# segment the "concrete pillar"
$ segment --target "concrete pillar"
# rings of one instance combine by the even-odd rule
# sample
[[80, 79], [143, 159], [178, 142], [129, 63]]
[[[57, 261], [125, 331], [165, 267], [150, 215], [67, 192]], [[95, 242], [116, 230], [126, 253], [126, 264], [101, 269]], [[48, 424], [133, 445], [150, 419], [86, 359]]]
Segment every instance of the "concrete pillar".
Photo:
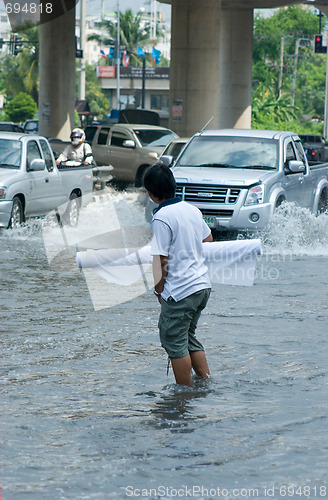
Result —
[[251, 106], [252, 84], [252, 46], [253, 24], [253, 10], [239, 9], [241, 10], [222, 10], [221, 19], [221, 23], [219, 55], [219, 69], [218, 82], [219, 104], [217, 116], [217, 124], [218, 128], [251, 128]]
[[50, 137], [57, 137], [63, 140], [69, 140], [70, 133], [74, 126], [75, 92], [75, 9], [72, 8], [61, 15], [46, 22], [42, 22], [40, 26], [40, 80], [39, 103], [39, 128], [40, 134]]
[[219, 65], [218, 50], [220, 38], [220, 26], [221, 4], [220, 0], [173, 0], [172, 4], [171, 31], [170, 101], [170, 127], [181, 136], [188, 136], [192, 135], [205, 125], [208, 120], [214, 115], [218, 105], [218, 83]]
[[250, 128], [251, 106], [252, 27], [253, 23], [253, 13], [252, 9], [242, 10], [223, 10], [220, 0], [172, 0], [172, 22], [170, 98], [170, 119], [169, 126], [181, 136], [190, 136], [202, 128], [212, 118], [209, 128], [239, 127]]

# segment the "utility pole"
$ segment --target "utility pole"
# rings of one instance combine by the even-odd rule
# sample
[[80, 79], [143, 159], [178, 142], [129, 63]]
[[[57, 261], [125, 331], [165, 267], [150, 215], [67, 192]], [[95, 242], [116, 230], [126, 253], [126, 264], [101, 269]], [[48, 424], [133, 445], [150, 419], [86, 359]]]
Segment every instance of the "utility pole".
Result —
[[285, 36], [281, 37], [280, 56], [279, 74], [278, 81], [278, 98], [281, 97], [282, 91], [282, 86], [283, 68], [284, 50], [284, 37]]
[[85, 90], [86, 72], [85, 57], [86, 35], [85, 27], [86, 25], [86, 0], [80, 0], [80, 47], [82, 51], [82, 57], [80, 60], [80, 67], [79, 90], [79, 99], [84, 101], [85, 97]]
[[295, 45], [294, 62], [293, 74], [292, 78], [291, 99], [291, 105], [294, 106], [295, 102], [295, 93], [296, 85], [297, 69], [299, 53], [299, 49], [301, 46], [301, 42], [305, 41], [306, 43], [311, 41], [307, 38], [299, 38], [298, 40], [297, 38]]
[[291, 105], [294, 106], [295, 102], [295, 94], [296, 82], [297, 70], [298, 58], [300, 42], [300, 39], [297, 39], [296, 42], [295, 46], [294, 61], [293, 75], [292, 79], [291, 98]]
[[153, 43], [156, 39], [157, 17], [157, 4], [156, 0], [151, 0], [151, 38], [153, 41]]
[[120, 110], [120, 17], [119, 0], [117, 0], [117, 51], [116, 55], [117, 59], [116, 58], [117, 86], [117, 109]]
[[326, 62], [326, 73], [325, 92], [325, 96], [324, 115], [324, 137], [327, 141], [328, 133], [328, 51], [327, 49]]

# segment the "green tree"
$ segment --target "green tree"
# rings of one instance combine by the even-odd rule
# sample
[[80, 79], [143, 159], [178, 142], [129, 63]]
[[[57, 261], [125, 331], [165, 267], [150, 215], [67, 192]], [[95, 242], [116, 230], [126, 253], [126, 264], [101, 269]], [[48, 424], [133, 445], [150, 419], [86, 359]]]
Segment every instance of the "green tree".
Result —
[[19, 33], [23, 40], [31, 42], [22, 44], [22, 52], [18, 56], [8, 55], [2, 58], [0, 64], [0, 86], [1, 90], [5, 95], [7, 100], [11, 100], [16, 95], [20, 92], [25, 92], [31, 95], [36, 102], [38, 101], [39, 78], [39, 45], [37, 42], [39, 38], [39, 28], [35, 27]]
[[23, 122], [28, 119], [32, 119], [37, 111], [37, 106], [35, 102], [31, 96], [23, 92], [19, 92], [7, 105], [5, 111], [6, 111], [6, 115], [10, 121], [19, 122]]
[[277, 97], [271, 88], [269, 88], [262, 84], [259, 84], [253, 96], [252, 109], [252, 125], [258, 128], [269, 128], [268, 124], [272, 122], [276, 124], [274, 128], [276, 128], [278, 123], [284, 123], [296, 118], [296, 112], [295, 107], [290, 104], [290, 96], [284, 94], [277, 98]]
[[109, 110], [108, 99], [105, 93], [99, 86], [98, 80], [96, 74], [96, 68], [87, 64], [86, 67], [86, 85], [85, 94], [89, 104], [90, 111], [100, 119], [105, 118]]
[[[254, 85], [253, 96], [253, 122], [257, 124], [264, 120], [271, 120], [274, 107], [276, 106], [275, 118], [280, 124], [284, 123], [289, 128], [290, 112], [293, 111], [294, 117], [303, 122], [313, 117], [323, 119], [325, 75], [325, 57], [313, 53], [313, 44], [314, 36], [319, 30], [318, 17], [309, 9], [305, 9], [300, 6], [291, 6], [287, 8], [280, 8], [272, 16], [267, 18], [256, 16], [254, 22], [253, 67], [253, 81]], [[291, 96], [296, 67], [295, 92], [295, 108], [291, 106]], [[278, 83], [280, 70], [282, 73], [282, 86], [280, 90], [281, 99], [277, 99], [279, 95]], [[284, 51], [283, 66], [280, 65], [280, 53], [283, 38]], [[300, 44], [296, 66], [295, 49], [297, 39]], [[284, 120], [282, 110], [288, 114], [289, 118]], [[269, 88], [269, 93], [264, 100], [265, 93]]]
[[0, 68], [0, 85], [1, 91], [5, 96], [6, 100], [11, 100], [18, 93], [25, 90], [24, 85], [18, 71], [19, 63], [18, 58], [8, 55], [1, 59]]
[[31, 95], [36, 102], [38, 101], [39, 83], [39, 27], [38, 26], [29, 29], [21, 33], [22, 39], [30, 43], [23, 43], [22, 53], [18, 57], [19, 63], [18, 72], [22, 79], [25, 91]]

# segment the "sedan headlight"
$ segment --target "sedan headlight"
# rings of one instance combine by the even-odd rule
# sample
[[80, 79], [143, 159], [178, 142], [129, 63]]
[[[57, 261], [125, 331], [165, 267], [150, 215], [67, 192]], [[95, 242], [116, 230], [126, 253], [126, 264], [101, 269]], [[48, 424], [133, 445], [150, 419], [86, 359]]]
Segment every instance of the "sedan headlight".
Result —
[[5, 199], [6, 197], [6, 187], [0, 186], [0, 199]]
[[264, 199], [264, 189], [263, 185], [256, 185], [249, 189], [245, 202], [245, 205], [253, 205], [263, 203]]

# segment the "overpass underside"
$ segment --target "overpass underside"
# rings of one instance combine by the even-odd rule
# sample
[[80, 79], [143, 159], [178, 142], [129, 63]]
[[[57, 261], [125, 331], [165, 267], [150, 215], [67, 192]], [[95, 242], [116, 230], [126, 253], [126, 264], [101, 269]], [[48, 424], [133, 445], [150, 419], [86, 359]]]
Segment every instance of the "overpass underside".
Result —
[[[249, 128], [251, 123], [252, 49], [253, 15], [254, 8], [271, 8], [307, 2], [291, 0], [163, 0], [172, 5], [172, 34], [171, 57], [170, 98], [170, 126], [181, 136], [189, 136], [202, 128], [211, 119], [210, 128], [219, 128], [232, 127]], [[78, 0], [62, 0], [51, 5], [59, 7], [53, 10], [53, 19], [47, 23], [48, 18], [41, 22], [40, 31], [40, 91], [39, 96], [40, 132], [49, 137], [57, 137], [67, 140], [74, 125], [75, 67], [75, 5]], [[328, 0], [308, 0], [307, 4], [318, 8], [328, 15]]]
[[[287, 0], [171, 0], [172, 10], [170, 101], [170, 125], [180, 136], [189, 136], [202, 128], [211, 119], [210, 128], [251, 128], [252, 58], [253, 8], [269, 8], [285, 6], [304, 2]], [[315, 5], [322, 10], [328, 10], [328, 0], [322, 0], [317, 2], [308, 2], [309, 5]]]

